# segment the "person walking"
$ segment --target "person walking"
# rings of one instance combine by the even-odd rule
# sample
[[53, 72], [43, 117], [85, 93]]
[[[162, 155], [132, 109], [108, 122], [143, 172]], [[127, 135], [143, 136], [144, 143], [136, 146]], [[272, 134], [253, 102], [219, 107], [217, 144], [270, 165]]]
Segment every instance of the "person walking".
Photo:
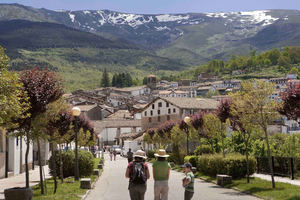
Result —
[[129, 163], [133, 161], [133, 152], [132, 152], [130, 147], [128, 153], [127, 151], [127, 155], [128, 163]]
[[194, 194], [194, 175], [192, 171], [192, 165], [190, 163], [186, 163], [183, 165], [185, 174], [185, 178], [181, 181], [184, 183], [182, 184], [185, 189], [184, 198], [184, 200], [191, 200]]
[[167, 160], [166, 160], [169, 155], [167, 155], [165, 150], [164, 149], [160, 149], [155, 155], [156, 158], [157, 156], [157, 160], [153, 163], [153, 168], [154, 188], [154, 200], [166, 200], [168, 199], [168, 195], [169, 189], [168, 182], [170, 174], [170, 171], [171, 167]]
[[109, 151], [110, 158], [111, 162], [113, 157], [113, 152], [111, 148]]
[[146, 159], [146, 156], [144, 151], [138, 150], [134, 155], [134, 161], [129, 163], [124, 177], [129, 178], [129, 185], [128, 187], [131, 200], [144, 200], [145, 193], [147, 188], [147, 181], [150, 177], [150, 175], [148, 165], [142, 160]]
[[117, 152], [115, 148], [114, 149], [113, 151], [114, 161], [116, 161]]

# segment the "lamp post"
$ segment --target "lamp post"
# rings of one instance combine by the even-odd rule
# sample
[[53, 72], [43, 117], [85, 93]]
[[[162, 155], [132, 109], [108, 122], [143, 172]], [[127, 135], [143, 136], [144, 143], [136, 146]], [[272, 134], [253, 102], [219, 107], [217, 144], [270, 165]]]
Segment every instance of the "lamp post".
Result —
[[186, 140], [187, 138], [186, 145], [187, 151], [187, 155], [189, 155], [189, 128], [188, 128], [191, 118], [188, 116], [187, 115], [184, 119], [184, 121], [186, 124], [187, 125], [185, 130], [186, 132], [186, 138], [187, 136]]
[[73, 107], [72, 110], [72, 114], [75, 118], [74, 124], [75, 132], [75, 181], [78, 181], [79, 179], [79, 171], [78, 154], [78, 123], [77, 125], [78, 121], [78, 117], [79, 117], [81, 112], [80, 108], [76, 107]]

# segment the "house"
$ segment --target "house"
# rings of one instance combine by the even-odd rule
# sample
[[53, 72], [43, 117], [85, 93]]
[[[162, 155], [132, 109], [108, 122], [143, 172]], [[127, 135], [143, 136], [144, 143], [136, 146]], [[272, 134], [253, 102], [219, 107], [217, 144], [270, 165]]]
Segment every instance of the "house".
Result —
[[219, 104], [216, 100], [211, 99], [197, 98], [190, 98], [168, 97], [158, 97], [146, 106], [142, 111], [142, 118], [141, 122], [142, 126], [142, 130], [146, 130], [150, 128], [156, 127], [168, 120], [178, 120], [183, 118], [184, 116], [191, 115], [201, 112], [201, 111], [206, 112], [210, 112], [216, 110]]
[[112, 91], [119, 94], [126, 95], [137, 96], [150, 94], [151, 93], [151, 89], [149, 87], [145, 86], [138, 86], [134, 87], [120, 88], [111, 88]]
[[190, 86], [192, 81], [189, 79], [180, 79], [178, 83], [178, 86]]
[[109, 119], [107, 120], [103, 120], [91, 121], [94, 126], [95, 133], [97, 134], [100, 139], [105, 145], [109, 145], [120, 144], [120, 139], [119, 141], [120, 136], [121, 136], [126, 133], [136, 133], [140, 131], [141, 131], [141, 120], [136, 120], [116, 119]]
[[101, 120], [105, 118], [106, 117], [111, 114], [110, 110], [102, 108], [103, 107], [96, 105], [98, 104], [94, 104], [92, 105], [77, 105], [77, 107], [79, 107], [82, 113], [91, 120]]
[[185, 91], [175, 90], [162, 90], [164, 91], [159, 91], [158, 94], [159, 97], [189, 97], [189, 92]]

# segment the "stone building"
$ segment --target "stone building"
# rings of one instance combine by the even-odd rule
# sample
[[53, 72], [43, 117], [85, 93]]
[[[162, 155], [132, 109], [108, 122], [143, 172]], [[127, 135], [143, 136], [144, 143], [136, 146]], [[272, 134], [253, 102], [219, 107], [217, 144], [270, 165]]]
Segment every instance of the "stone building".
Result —
[[0, 128], [0, 179], [5, 177], [6, 175], [5, 171], [6, 167], [6, 137], [5, 132], [4, 130]]
[[156, 127], [168, 120], [177, 120], [181, 119], [186, 116], [195, 114], [201, 112], [201, 111], [206, 112], [211, 112], [217, 109], [219, 102], [215, 100], [211, 99], [197, 98], [187, 98], [165, 97], [159, 97], [147, 105], [142, 111], [142, 129], [145, 130]]

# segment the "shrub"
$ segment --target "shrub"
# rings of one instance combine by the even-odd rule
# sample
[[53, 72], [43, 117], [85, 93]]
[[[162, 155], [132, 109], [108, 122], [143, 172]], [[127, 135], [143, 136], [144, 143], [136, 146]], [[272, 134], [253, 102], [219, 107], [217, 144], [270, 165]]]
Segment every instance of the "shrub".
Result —
[[185, 164], [187, 162], [191, 163], [193, 167], [196, 167], [197, 165], [198, 160], [198, 156], [186, 156], [184, 159]]
[[[239, 154], [233, 154], [229, 155], [228, 154], [226, 158], [221, 157], [223, 156], [218, 154], [216, 155], [203, 155], [198, 157], [197, 164], [197, 169], [201, 172], [207, 175], [211, 176], [215, 176], [218, 174], [226, 174], [231, 176], [234, 178], [240, 178], [245, 177], [247, 173], [246, 166], [246, 157]], [[256, 159], [252, 157], [249, 157], [249, 171], [251, 176], [255, 171], [256, 169]]]
[[170, 155], [168, 159], [169, 162], [174, 162], [176, 164], [183, 164], [184, 162], [184, 155], [185, 157], [184, 153], [171, 153], [168, 155]]
[[202, 145], [200, 146], [199, 146], [195, 149], [194, 154], [198, 155], [207, 154], [212, 154], [214, 153], [211, 148], [211, 146], [207, 145]]
[[[94, 158], [91, 152], [90, 152], [83, 150], [78, 150], [78, 151], [79, 173], [81, 177], [86, 176], [90, 176], [93, 172], [94, 162]], [[63, 172], [64, 178], [72, 176], [74, 176], [74, 172], [75, 172], [74, 168], [75, 164], [75, 154], [73, 150], [68, 150], [70, 151], [62, 152], [63, 170]], [[57, 176], [60, 176], [60, 167], [59, 156], [59, 152], [56, 152], [56, 172]], [[53, 175], [53, 167], [52, 162], [49, 162], [50, 174]], [[51, 161], [52, 157], [52, 155], [50, 159]]]
[[147, 158], [150, 159], [156, 158], [155, 157], [155, 155], [153, 155], [157, 152], [153, 150], [149, 150], [147, 153]]

